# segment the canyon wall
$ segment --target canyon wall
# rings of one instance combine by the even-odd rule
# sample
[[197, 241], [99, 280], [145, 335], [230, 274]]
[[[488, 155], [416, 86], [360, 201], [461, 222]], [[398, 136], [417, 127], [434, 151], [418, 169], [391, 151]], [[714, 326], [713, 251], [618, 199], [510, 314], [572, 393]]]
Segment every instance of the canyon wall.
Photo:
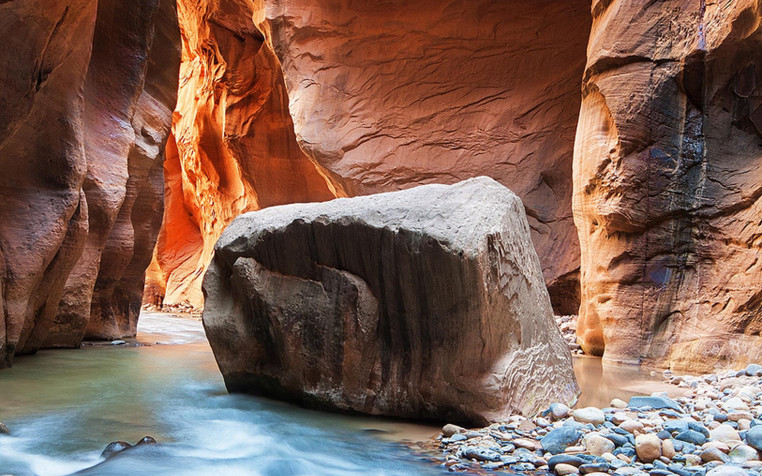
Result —
[[0, 30], [7, 32], [5, 48], [0, 53], [0, 165], [4, 172], [0, 176], [0, 349], [0, 367], [9, 365], [14, 354], [32, 353], [43, 346], [78, 346], [86, 332], [96, 338], [111, 338], [134, 334], [145, 270], [161, 213], [161, 158], [175, 100], [175, 89], [179, 59], [177, 25], [173, 1], [144, 0], [125, 3], [114, 0], [54, 0], [47, 2], [17, 1], [0, 4]]
[[652, 363], [697, 371], [710, 370], [716, 364], [729, 365], [762, 359], [762, 262], [758, 259], [762, 240], [762, 169], [762, 6], [752, 0], [635, 2], [604, 0], [593, 2], [593, 19], [574, 160], [574, 213], [581, 244], [582, 304], [578, 326], [579, 339], [584, 350], [617, 361]]
[[283, 1], [180, 2], [180, 22], [184, 37], [179, 103], [174, 126], [177, 156], [167, 162], [167, 212], [149, 282], [151, 292], [166, 303], [202, 304], [198, 286], [215, 241], [224, 226], [239, 213], [279, 203], [321, 200], [342, 195], [361, 195], [431, 183], [450, 183], [485, 174], [507, 186], [523, 199], [554, 306], [558, 312], [574, 313], [578, 307], [578, 244], [571, 211], [571, 166], [574, 135], [580, 103], [579, 91], [590, 24], [589, 1], [461, 1], [287, 0]]
[[294, 202], [321, 201], [335, 198], [336, 192], [321, 170], [301, 150], [296, 142], [280, 65], [272, 50], [264, 45], [264, 38], [252, 21], [257, 1], [178, 1], [178, 10], [182, 39], [182, 55], [178, 104], [173, 123], [173, 142], [169, 147], [165, 164], [166, 186], [166, 212], [154, 259], [149, 272], [146, 301], [169, 304], [188, 304], [200, 308], [203, 304], [200, 286], [203, 273], [211, 259], [214, 245], [225, 226], [241, 213], [269, 206]]

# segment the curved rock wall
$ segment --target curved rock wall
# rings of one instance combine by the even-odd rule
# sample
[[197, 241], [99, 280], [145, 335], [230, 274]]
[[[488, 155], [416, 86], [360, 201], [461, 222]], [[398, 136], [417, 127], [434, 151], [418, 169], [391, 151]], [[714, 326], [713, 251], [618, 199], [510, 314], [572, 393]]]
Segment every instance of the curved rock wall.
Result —
[[762, 266], [758, 257], [762, 243], [762, 202], [762, 148], [762, 13], [759, 2], [748, 0], [711, 2], [636, 2], [600, 0], [593, 4], [594, 23], [589, 44], [574, 162], [574, 211], [581, 244], [582, 305], [578, 325], [579, 339], [585, 351], [616, 361], [646, 362], [699, 371], [711, 369], [715, 364], [735, 364], [762, 358], [762, 290]]
[[168, 166], [168, 203], [177, 200], [186, 210], [176, 225], [168, 214], [157, 253], [153, 288], [170, 303], [202, 304], [197, 284], [221, 229], [240, 212], [277, 204], [402, 189], [425, 183], [451, 183], [478, 175], [489, 175], [515, 191], [523, 199], [555, 308], [571, 314], [578, 308], [578, 244], [570, 207], [572, 150], [579, 105], [579, 87], [590, 24], [589, 2], [585, 0], [496, 2], [490, 0], [466, 1], [289, 0], [260, 2], [181, 2], [180, 21], [185, 39], [180, 98], [175, 128], [181, 167]]
[[203, 304], [200, 286], [203, 273], [211, 259], [214, 245], [225, 226], [241, 213], [273, 205], [296, 202], [319, 201], [335, 198], [336, 193], [321, 172], [300, 149], [295, 138], [280, 66], [272, 51], [263, 45], [264, 38], [252, 21], [257, 1], [178, 1], [183, 48], [178, 103], [173, 126], [174, 142], [165, 167], [167, 211], [149, 278], [147, 301], [169, 304], [188, 304], [200, 308]]
[[[174, 103], [178, 58], [177, 21], [172, 2], [152, 0], [130, 2], [55, 0], [48, 2], [14, 1], [0, 5], [0, 28], [9, 33], [0, 56], [0, 105], [4, 111], [0, 120], [0, 164], [4, 171], [0, 179], [0, 311], [0, 366], [9, 365], [14, 354], [34, 352], [42, 346], [77, 346], [87, 331], [94, 337], [109, 338], [133, 334], [146, 257], [139, 256], [152, 247], [159, 201], [160, 161]], [[110, 283], [122, 281], [118, 296], [108, 290]], [[91, 301], [95, 318], [90, 320]], [[132, 251], [138, 241], [138, 253]]]

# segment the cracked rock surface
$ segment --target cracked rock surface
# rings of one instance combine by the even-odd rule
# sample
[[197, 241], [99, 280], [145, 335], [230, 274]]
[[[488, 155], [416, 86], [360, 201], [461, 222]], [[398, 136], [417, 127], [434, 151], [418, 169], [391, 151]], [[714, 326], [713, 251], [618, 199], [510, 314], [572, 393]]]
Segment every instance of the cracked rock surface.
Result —
[[573, 403], [578, 393], [570, 353], [555, 324], [537, 255], [532, 245], [522, 203], [516, 195], [490, 178], [481, 177], [452, 185], [428, 185], [402, 191], [314, 204], [299, 204], [274, 207], [240, 216], [223, 233], [204, 281], [206, 304], [202, 321], [229, 390], [251, 392], [331, 409], [401, 417], [424, 418], [483, 424], [517, 412], [529, 415], [555, 400]]

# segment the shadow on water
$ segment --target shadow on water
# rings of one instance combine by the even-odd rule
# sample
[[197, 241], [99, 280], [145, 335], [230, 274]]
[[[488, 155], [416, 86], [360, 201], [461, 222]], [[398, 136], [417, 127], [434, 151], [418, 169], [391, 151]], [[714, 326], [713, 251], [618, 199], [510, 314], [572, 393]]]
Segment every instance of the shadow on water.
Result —
[[[139, 341], [150, 346], [94, 346], [75, 351], [42, 351], [33, 358], [17, 358], [13, 368], [0, 372], [0, 419], [11, 428], [12, 436], [0, 436], [0, 474], [33, 475], [62, 475], [74, 473], [105, 475], [140, 474], [194, 475], [207, 474], [244, 475], [333, 475], [442, 474], [447, 471], [415, 456], [401, 444], [376, 438], [376, 431], [393, 440], [428, 438], [437, 432], [435, 428], [316, 412], [269, 400], [241, 395], [228, 395], [199, 321], [147, 313], [141, 320]], [[160, 444], [136, 447], [101, 463], [100, 453], [109, 441], [122, 440], [134, 443], [147, 434], [154, 437]]]

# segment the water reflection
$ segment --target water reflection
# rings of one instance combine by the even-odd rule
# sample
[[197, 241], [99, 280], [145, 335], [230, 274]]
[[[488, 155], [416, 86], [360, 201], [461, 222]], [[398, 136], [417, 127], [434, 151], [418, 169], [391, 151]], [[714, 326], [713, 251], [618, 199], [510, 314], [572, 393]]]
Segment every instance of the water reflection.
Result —
[[600, 358], [588, 356], [574, 356], [574, 370], [582, 392], [576, 407], [596, 406], [600, 408], [608, 406], [613, 397], [627, 401], [633, 395], [648, 395], [654, 392], [667, 392], [671, 396], [678, 396], [684, 394], [683, 390], [673, 385], [663, 383], [659, 372], [636, 366], [609, 364], [603, 364]]

